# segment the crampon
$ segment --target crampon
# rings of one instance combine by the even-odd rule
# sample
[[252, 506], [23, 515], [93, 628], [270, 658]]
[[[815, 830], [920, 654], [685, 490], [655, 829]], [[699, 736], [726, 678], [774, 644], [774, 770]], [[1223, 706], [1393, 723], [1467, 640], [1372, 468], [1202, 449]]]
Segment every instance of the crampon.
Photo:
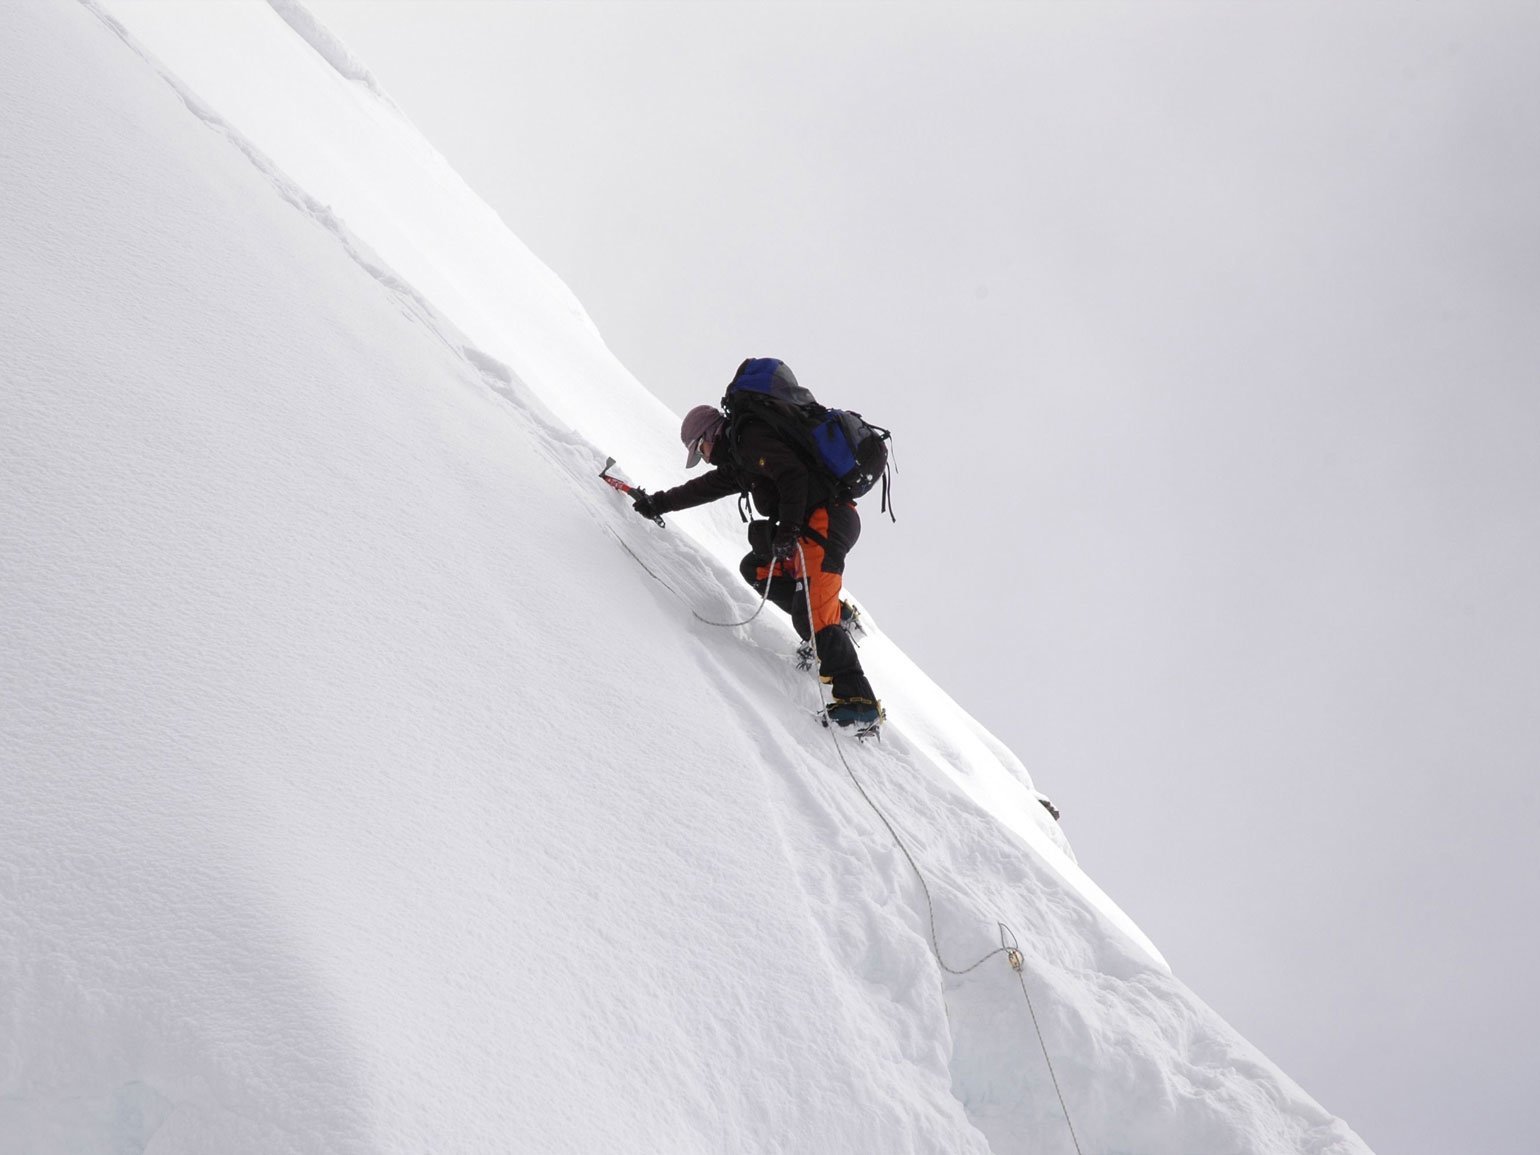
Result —
[[867, 698], [837, 698], [817, 715], [826, 727], [832, 724], [842, 729], [850, 730], [860, 740], [879, 737], [882, 724], [885, 720], [885, 712], [880, 703]]

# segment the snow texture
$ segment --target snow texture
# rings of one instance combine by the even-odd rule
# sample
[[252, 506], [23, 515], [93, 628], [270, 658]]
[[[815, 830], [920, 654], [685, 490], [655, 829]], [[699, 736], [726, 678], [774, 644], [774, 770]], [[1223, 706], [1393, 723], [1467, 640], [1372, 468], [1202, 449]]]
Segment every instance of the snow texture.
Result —
[[[880, 745], [855, 746], [810, 722], [819, 689], [791, 660], [796, 638], [772, 610], [740, 630], [711, 629], [689, 613], [743, 618], [756, 602], [735, 574], [741, 532], [729, 510], [644, 522], [595, 476], [610, 453], [649, 485], [681, 474], [675, 418], [614, 360], [579, 305], [384, 98], [364, 67], [292, 0], [188, 6], [52, 1], [10, 7], [0, 57], [5, 229], [0, 234], [0, 915], [0, 1154], [646, 1151], [1051, 1152], [1081, 1150], [1172, 1155], [1366, 1152], [1363, 1144], [1184, 989], [1140, 931], [1079, 868], [1020, 763], [882, 637], [877, 606], [862, 653], [893, 717]], [[1000, 951], [1002, 924], [1021, 949], [1020, 975]]]

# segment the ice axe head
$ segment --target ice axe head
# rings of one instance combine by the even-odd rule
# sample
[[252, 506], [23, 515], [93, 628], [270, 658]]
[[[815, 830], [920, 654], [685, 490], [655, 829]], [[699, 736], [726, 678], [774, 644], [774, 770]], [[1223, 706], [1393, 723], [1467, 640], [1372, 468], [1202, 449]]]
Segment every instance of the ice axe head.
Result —
[[[609, 470], [616, 464], [614, 457], [608, 457], [604, 466], [599, 475], [605, 482], [618, 491], [628, 495], [645, 496], [646, 491], [638, 487], [633, 486], [609, 474]], [[660, 516], [653, 518], [659, 526], [665, 526], [664, 519]]]
[[608, 457], [599, 475], [606, 482], [614, 488], [623, 493], [632, 493], [633, 487], [617, 478], [610, 476], [608, 471], [617, 463], [613, 457]]

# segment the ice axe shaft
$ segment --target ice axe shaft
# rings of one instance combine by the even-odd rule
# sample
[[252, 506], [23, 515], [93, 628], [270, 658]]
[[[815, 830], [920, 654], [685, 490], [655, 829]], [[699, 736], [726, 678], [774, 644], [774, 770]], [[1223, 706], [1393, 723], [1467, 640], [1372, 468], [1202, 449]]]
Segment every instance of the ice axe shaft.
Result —
[[[617, 464], [613, 457], [608, 457], [604, 466], [599, 475], [605, 482], [618, 491], [627, 495], [646, 496], [646, 491], [639, 487], [633, 486], [609, 474], [609, 470]], [[661, 527], [666, 526], [663, 518], [660, 514], [652, 519]]]

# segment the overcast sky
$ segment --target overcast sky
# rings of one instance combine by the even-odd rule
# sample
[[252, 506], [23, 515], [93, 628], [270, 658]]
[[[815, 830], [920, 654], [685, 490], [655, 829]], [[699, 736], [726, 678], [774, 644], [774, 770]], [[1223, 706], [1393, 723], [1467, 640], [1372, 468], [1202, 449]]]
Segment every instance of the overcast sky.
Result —
[[1083, 864], [1156, 940], [1186, 982], [1384, 1155], [1528, 1154], [1540, 1129], [1537, 1113], [1540, 765], [1540, 531], [1540, 5], [1375, 3], [842, 5], [406, 3], [307, 0], [463, 175], [577, 293], [622, 361], [677, 411], [716, 398], [744, 355], [781, 356], [825, 401], [859, 409], [897, 433], [897, 526], [869, 517], [847, 578], [886, 630], [974, 715], [1004, 738], [1058, 803]]

